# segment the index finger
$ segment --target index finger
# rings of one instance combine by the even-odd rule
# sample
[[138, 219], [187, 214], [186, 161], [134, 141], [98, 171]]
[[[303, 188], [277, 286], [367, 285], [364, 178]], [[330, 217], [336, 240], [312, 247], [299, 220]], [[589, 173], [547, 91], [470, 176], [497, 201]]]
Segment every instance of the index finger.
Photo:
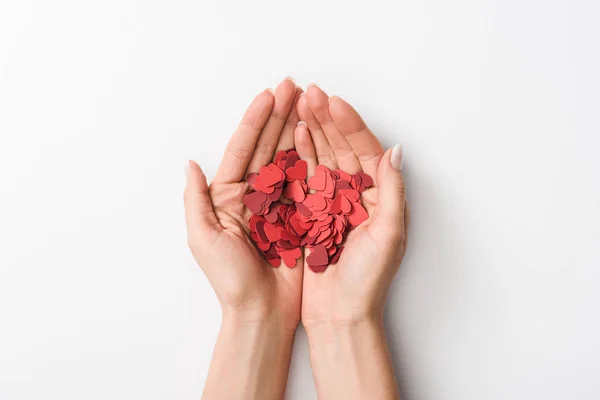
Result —
[[278, 144], [285, 123], [294, 104], [296, 90], [296, 86], [292, 79], [288, 77], [283, 80], [276, 88], [274, 94], [274, 104], [272, 108], [270, 117], [265, 124], [256, 144], [253, 155], [247, 167], [247, 172], [257, 172], [263, 166], [267, 165], [272, 159]]
[[257, 95], [246, 111], [238, 127], [232, 136], [226, 148], [221, 163], [212, 182], [227, 183], [240, 182], [244, 177], [245, 172], [254, 153], [257, 141], [263, 128], [269, 119], [274, 103], [274, 96], [272, 91], [268, 89]]

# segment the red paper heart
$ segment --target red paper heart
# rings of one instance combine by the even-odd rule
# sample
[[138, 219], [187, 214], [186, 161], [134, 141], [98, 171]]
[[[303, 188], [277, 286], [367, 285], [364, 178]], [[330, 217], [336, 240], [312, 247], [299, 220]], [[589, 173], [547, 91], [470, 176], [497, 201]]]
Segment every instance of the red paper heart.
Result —
[[326, 248], [322, 245], [317, 245], [311, 249], [311, 253], [307, 256], [306, 260], [308, 267], [315, 267], [324, 266], [328, 265], [329, 261], [329, 257]]
[[308, 179], [308, 186], [312, 189], [316, 191], [320, 191], [325, 189], [327, 177], [327, 173], [322, 167], [327, 168], [319, 164], [316, 169], [316, 175]]
[[300, 180], [304, 181], [307, 176], [307, 162], [303, 160], [298, 160], [293, 167], [286, 170], [286, 179], [288, 182], [296, 180]]
[[283, 193], [284, 197], [288, 199], [297, 202], [303, 202], [306, 196], [305, 191], [300, 181], [294, 180], [287, 185]]
[[243, 199], [243, 203], [255, 214], [261, 214], [263, 209], [263, 205], [268, 201], [267, 197], [264, 193], [258, 192], [251, 192], [246, 194]]
[[302, 252], [300, 248], [298, 247], [297, 247], [290, 250], [280, 251], [279, 252], [283, 260], [285, 265], [290, 268], [293, 268], [296, 264], [297, 260], [302, 256]]
[[356, 202], [357, 203], [352, 203], [352, 208], [351, 212], [347, 216], [348, 221], [352, 226], [356, 227], [363, 222], [369, 218], [368, 213], [360, 203]]
[[346, 246], [342, 246], [338, 248], [337, 248], [336, 252], [331, 256], [330, 264], [336, 264], [340, 257], [342, 252], [345, 247]]
[[282, 231], [283, 229], [274, 225], [270, 223], [265, 223], [264, 226], [264, 230], [267, 237], [270, 242], [275, 242], [281, 239]]

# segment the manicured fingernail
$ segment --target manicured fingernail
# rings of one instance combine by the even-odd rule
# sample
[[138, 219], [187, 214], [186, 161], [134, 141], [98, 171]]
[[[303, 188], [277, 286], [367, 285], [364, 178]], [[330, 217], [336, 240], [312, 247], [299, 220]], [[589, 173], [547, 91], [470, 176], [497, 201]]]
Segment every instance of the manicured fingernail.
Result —
[[273, 94], [275, 94], [275, 92], [272, 88], [268, 88], [264, 90], [267, 91]]
[[188, 159], [184, 165], [184, 169], [186, 180], [189, 178], [190, 170], [190, 162]]
[[312, 86], [317, 87], [317, 84], [314, 82], [310, 82], [307, 84], [307, 88], [314, 87]]
[[398, 144], [393, 147], [390, 160], [392, 167], [398, 170], [398, 171], [402, 171], [403, 161], [403, 146], [399, 144]]
[[290, 81], [294, 83], [296, 82], [294, 78], [289, 76], [285, 78], [285, 79]]
[[298, 121], [297, 126], [301, 126], [302, 125], [306, 126], [306, 123], [303, 121]]

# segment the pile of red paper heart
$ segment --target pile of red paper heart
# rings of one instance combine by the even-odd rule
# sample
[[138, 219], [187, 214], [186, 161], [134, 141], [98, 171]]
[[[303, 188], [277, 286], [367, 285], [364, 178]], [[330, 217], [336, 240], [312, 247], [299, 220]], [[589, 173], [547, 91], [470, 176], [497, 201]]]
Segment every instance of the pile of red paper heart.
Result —
[[360, 202], [360, 193], [373, 184], [372, 177], [362, 172], [351, 175], [338, 169], [333, 171], [323, 165], [317, 165], [315, 175], [307, 180], [307, 162], [299, 159], [298, 153], [294, 149], [277, 152], [273, 162], [260, 168], [259, 172], [248, 174], [247, 181], [253, 188], [243, 197], [243, 203], [255, 214], [249, 219], [250, 236], [272, 267], [279, 267], [282, 258], [286, 266], [293, 268], [302, 254], [302, 247], [308, 247], [311, 251], [305, 261], [313, 272], [324, 272], [330, 264], [335, 264], [341, 255], [343, 248], [342, 244], [348, 232], [368, 218], [368, 214]]

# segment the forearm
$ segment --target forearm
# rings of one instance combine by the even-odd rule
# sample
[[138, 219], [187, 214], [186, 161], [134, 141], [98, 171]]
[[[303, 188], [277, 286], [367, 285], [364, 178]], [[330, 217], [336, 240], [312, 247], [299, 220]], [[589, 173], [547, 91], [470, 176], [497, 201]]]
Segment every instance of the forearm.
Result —
[[389, 351], [382, 323], [375, 320], [366, 321], [342, 326], [338, 325], [324, 324], [307, 329], [311, 362], [319, 399], [400, 399], [396, 383]]
[[249, 400], [258, 399], [262, 400], [283, 399], [285, 392], [294, 336], [284, 330], [279, 322], [271, 319], [263, 322], [247, 322], [235, 315], [224, 315], [222, 324], [215, 348], [203, 395], [203, 400], [238, 399]]

